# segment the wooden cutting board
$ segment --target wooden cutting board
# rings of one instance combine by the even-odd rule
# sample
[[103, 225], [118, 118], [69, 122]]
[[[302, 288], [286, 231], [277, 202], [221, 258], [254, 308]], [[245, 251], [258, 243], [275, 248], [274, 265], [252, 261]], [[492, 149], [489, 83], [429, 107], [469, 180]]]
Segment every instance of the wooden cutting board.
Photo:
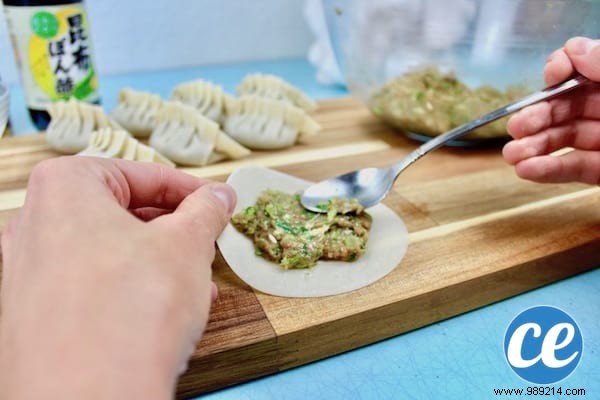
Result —
[[[411, 242], [406, 257], [389, 276], [367, 287], [347, 294], [317, 299], [292, 299], [275, 297], [255, 292], [236, 277], [218, 253], [214, 264], [214, 276], [221, 294], [214, 305], [208, 327], [178, 388], [179, 397], [187, 397], [293, 367], [415, 329], [596, 267], [600, 264], [600, 188], [580, 184], [540, 185], [518, 179], [502, 160], [498, 148], [487, 149], [441, 149], [422, 159], [402, 176], [385, 202], [403, 218], [409, 230]], [[249, 159], [184, 170], [195, 175], [224, 180], [231, 171], [243, 164], [261, 164], [308, 180], [317, 180], [360, 167], [388, 165], [417, 146], [378, 121], [355, 100], [344, 98], [322, 102], [316, 117], [324, 128], [320, 134], [291, 149], [275, 152], [255, 152]], [[33, 166], [41, 160], [56, 156], [47, 146], [42, 135], [0, 140], [0, 230], [22, 202], [27, 178]]]

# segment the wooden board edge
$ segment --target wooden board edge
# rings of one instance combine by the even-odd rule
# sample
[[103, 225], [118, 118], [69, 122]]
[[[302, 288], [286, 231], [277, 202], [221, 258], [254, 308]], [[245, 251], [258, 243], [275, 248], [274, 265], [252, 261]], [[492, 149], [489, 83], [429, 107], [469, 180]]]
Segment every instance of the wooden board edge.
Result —
[[[380, 341], [465, 313], [598, 267], [598, 255], [600, 251], [600, 239], [567, 250], [540, 258], [475, 279], [458, 283], [432, 292], [298, 331], [287, 333], [272, 339], [191, 360], [188, 371], [181, 377], [176, 398], [188, 398], [289, 369]], [[579, 260], [578, 266], [571, 263], [573, 259]], [[245, 367], [240, 371], [240, 364]], [[345, 335], [340, 337], [340, 331]]]
[[[556, 253], [481, 277], [439, 289], [435, 291], [353, 315], [300, 331], [288, 333], [278, 337], [281, 348], [287, 348], [288, 359], [282, 360], [281, 370], [285, 370], [373, 343], [411, 331], [491, 304], [598, 267], [600, 250], [600, 240], [596, 240], [560, 253]], [[573, 259], [579, 260], [578, 266], [571, 263]], [[344, 337], [340, 338], [340, 332], [344, 332]]]
[[182, 399], [191, 398], [205, 393], [244, 382], [253, 379], [281, 371], [279, 365], [280, 361], [277, 337], [269, 339], [249, 345], [211, 354], [200, 358], [191, 359], [186, 372], [180, 377], [177, 387], [176, 399]]
[[[303, 330], [284, 334], [279, 337], [280, 346], [286, 349], [287, 359], [282, 361], [281, 370], [288, 369], [408, 332], [520, 294], [580, 273], [591, 270], [598, 266], [598, 255], [600, 251], [600, 239], [565, 251], [529, 261], [523, 264], [439, 289], [435, 291], [332, 321]], [[575, 258], [580, 261], [578, 266], [569, 262]], [[344, 337], [340, 337], [340, 332], [344, 332]]]

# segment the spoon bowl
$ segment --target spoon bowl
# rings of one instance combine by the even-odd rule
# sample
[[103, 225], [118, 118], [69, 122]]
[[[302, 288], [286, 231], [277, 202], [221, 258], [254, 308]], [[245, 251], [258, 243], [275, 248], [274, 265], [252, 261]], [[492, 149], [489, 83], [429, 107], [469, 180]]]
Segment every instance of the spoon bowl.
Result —
[[335, 177], [315, 184], [306, 189], [301, 197], [301, 202], [306, 209], [316, 212], [323, 212], [324, 208], [323, 205], [333, 198], [356, 198], [363, 207], [367, 208], [375, 205], [382, 201], [393, 185], [394, 179], [392, 168], [366, 168]]

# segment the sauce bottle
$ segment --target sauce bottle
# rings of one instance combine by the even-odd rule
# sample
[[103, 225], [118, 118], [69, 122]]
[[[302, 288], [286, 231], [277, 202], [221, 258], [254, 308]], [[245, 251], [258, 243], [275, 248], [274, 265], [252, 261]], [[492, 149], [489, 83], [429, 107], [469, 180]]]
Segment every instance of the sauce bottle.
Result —
[[74, 97], [78, 100], [95, 103], [99, 103], [98, 84], [93, 59], [88, 20], [82, 0], [3, 0], [12, 43], [20, 74], [27, 105], [32, 120], [38, 129], [42, 130], [46, 128], [50, 119], [46, 109], [49, 103]]

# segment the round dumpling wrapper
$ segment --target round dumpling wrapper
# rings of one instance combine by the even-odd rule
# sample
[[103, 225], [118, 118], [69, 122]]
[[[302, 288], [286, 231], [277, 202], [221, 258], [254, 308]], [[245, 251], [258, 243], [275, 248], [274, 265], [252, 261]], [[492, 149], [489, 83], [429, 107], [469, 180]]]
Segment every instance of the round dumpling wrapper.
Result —
[[[364, 287], [384, 277], [398, 265], [406, 253], [409, 241], [407, 229], [401, 218], [394, 211], [381, 204], [367, 210], [372, 217], [373, 221], [365, 254], [354, 262], [332, 261], [318, 261], [317, 265], [310, 269], [285, 270], [277, 264], [254, 254], [254, 245], [251, 239], [239, 232], [230, 222], [216, 242], [224, 258], [233, 271], [245, 282], [256, 290], [273, 295], [285, 297], [319, 297], [340, 294]], [[238, 213], [248, 206], [254, 205], [261, 192], [268, 189], [294, 193], [302, 191], [312, 183], [307, 181], [266, 168], [255, 166], [239, 168], [232, 173], [227, 181], [237, 192], [238, 200], [234, 213]]]

